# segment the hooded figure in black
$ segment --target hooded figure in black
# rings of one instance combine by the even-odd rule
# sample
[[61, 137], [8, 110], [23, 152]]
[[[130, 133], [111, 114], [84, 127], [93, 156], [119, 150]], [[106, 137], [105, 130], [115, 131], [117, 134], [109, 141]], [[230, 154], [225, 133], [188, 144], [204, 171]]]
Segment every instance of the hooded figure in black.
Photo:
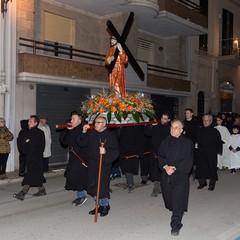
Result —
[[23, 150], [21, 146], [21, 144], [26, 138], [28, 131], [29, 131], [28, 126], [28, 120], [22, 120], [20, 121], [21, 129], [18, 135], [17, 141], [17, 145], [19, 153], [19, 176], [23, 177], [25, 176], [26, 166], [26, 158], [24, 154], [23, 155]]
[[22, 182], [23, 190], [18, 193], [16, 193], [12, 196], [20, 200], [24, 200], [25, 195], [29, 191], [30, 187], [38, 187], [38, 192], [32, 195], [35, 197], [46, 195], [45, 189], [43, 185], [46, 181], [43, 175], [43, 153], [45, 146], [45, 139], [44, 132], [37, 128], [39, 122], [39, 118], [35, 115], [31, 115], [28, 121], [28, 126], [29, 130], [26, 133], [25, 138], [19, 139], [18, 144], [19, 149], [21, 150], [26, 159], [26, 167], [27, 171]]

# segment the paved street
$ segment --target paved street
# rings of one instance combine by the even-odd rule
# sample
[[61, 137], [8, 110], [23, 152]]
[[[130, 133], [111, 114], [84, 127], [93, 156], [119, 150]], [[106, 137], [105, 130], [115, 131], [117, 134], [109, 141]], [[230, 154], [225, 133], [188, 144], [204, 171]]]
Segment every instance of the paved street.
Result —
[[[98, 217], [98, 222], [94, 224], [94, 216], [91, 216], [87, 213], [94, 208], [94, 200], [89, 196], [87, 202], [80, 207], [71, 206], [71, 202], [75, 197], [74, 193], [70, 191], [65, 191], [63, 187], [65, 180], [61, 173], [55, 174], [49, 174], [46, 185], [47, 195], [39, 198], [32, 198], [31, 195], [37, 191], [32, 188], [24, 201], [19, 201], [13, 198], [12, 193], [20, 191], [20, 181], [19, 177], [8, 183], [1, 182], [0, 187], [0, 224], [1, 240], [40, 240], [44, 239], [53, 240], [63, 240], [68, 239], [75, 240], [79, 239], [128, 240], [146, 239], [155, 240], [159, 239], [164, 240], [178, 239], [181, 240], [231, 240], [240, 239], [240, 213], [239, 209], [240, 197], [240, 171], [233, 175], [226, 171], [219, 171], [219, 179], [215, 191], [211, 192], [205, 188], [201, 190], [197, 190], [198, 183], [195, 181], [191, 181], [191, 187], [189, 203], [189, 212], [184, 215], [183, 222], [184, 225], [179, 236], [171, 236], [169, 222], [171, 213], [165, 209], [161, 195], [156, 198], [150, 197], [153, 185], [149, 181], [147, 185], [135, 189], [134, 192], [129, 194], [120, 187], [115, 185], [126, 182], [124, 178], [116, 179], [111, 182], [111, 187], [113, 191], [111, 195], [111, 209], [108, 216], [104, 217]], [[136, 183], [140, 183], [140, 178], [136, 177]]]

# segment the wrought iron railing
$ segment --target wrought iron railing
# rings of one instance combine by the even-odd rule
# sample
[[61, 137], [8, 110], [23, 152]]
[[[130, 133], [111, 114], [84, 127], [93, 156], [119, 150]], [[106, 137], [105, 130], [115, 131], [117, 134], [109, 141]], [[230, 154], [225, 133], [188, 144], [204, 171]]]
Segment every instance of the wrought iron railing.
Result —
[[175, 0], [175, 1], [180, 3], [191, 9], [195, 10], [196, 12], [200, 12], [202, 11], [201, 6], [189, 0]]
[[221, 56], [232, 55], [236, 55], [234, 56], [239, 57], [240, 55], [240, 40], [237, 38], [229, 38], [227, 39], [222, 39], [220, 43], [219, 51], [219, 55]]

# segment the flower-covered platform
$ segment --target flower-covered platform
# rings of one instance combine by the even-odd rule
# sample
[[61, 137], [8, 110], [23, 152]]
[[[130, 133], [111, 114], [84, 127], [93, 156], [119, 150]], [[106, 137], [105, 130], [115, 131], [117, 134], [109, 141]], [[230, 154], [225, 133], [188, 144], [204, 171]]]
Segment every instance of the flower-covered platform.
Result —
[[101, 115], [107, 118], [108, 124], [114, 124], [135, 123], [148, 122], [156, 119], [155, 114], [152, 103], [150, 99], [144, 98], [144, 94], [141, 93], [129, 94], [126, 93], [124, 97], [119, 97], [115, 95], [109, 94], [103, 92], [103, 93], [96, 96], [91, 96], [91, 98], [82, 103], [81, 112], [87, 116], [86, 120], [89, 124], [93, 123], [96, 118]]

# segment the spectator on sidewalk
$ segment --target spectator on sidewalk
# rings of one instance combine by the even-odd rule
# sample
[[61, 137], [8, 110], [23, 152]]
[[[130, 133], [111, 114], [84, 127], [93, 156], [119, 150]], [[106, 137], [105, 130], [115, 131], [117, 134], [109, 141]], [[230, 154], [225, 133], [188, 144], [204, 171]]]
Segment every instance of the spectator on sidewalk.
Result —
[[6, 169], [8, 157], [11, 150], [9, 142], [13, 140], [14, 136], [6, 126], [5, 123], [5, 119], [1, 117], [0, 120], [0, 180], [6, 179], [7, 178], [6, 173]]
[[48, 172], [49, 170], [49, 159], [51, 156], [51, 146], [52, 142], [51, 131], [49, 125], [47, 124], [48, 118], [46, 116], [42, 115], [40, 117], [40, 121], [38, 127], [40, 129], [44, 132], [45, 138], [45, 146], [43, 156], [44, 157], [43, 164], [43, 170], [44, 172]]
[[37, 187], [39, 191], [32, 196], [37, 197], [41, 196], [46, 195], [46, 191], [43, 185], [46, 181], [43, 175], [43, 154], [45, 146], [45, 138], [43, 130], [38, 129], [39, 119], [36, 115], [31, 115], [28, 121], [28, 126], [29, 130], [26, 135], [26, 138], [21, 139], [19, 142], [19, 146], [21, 150], [26, 157], [27, 167], [26, 165], [27, 170], [22, 182], [22, 186], [23, 186], [21, 191], [13, 194], [13, 197], [19, 200], [24, 200], [25, 196], [31, 187]]

